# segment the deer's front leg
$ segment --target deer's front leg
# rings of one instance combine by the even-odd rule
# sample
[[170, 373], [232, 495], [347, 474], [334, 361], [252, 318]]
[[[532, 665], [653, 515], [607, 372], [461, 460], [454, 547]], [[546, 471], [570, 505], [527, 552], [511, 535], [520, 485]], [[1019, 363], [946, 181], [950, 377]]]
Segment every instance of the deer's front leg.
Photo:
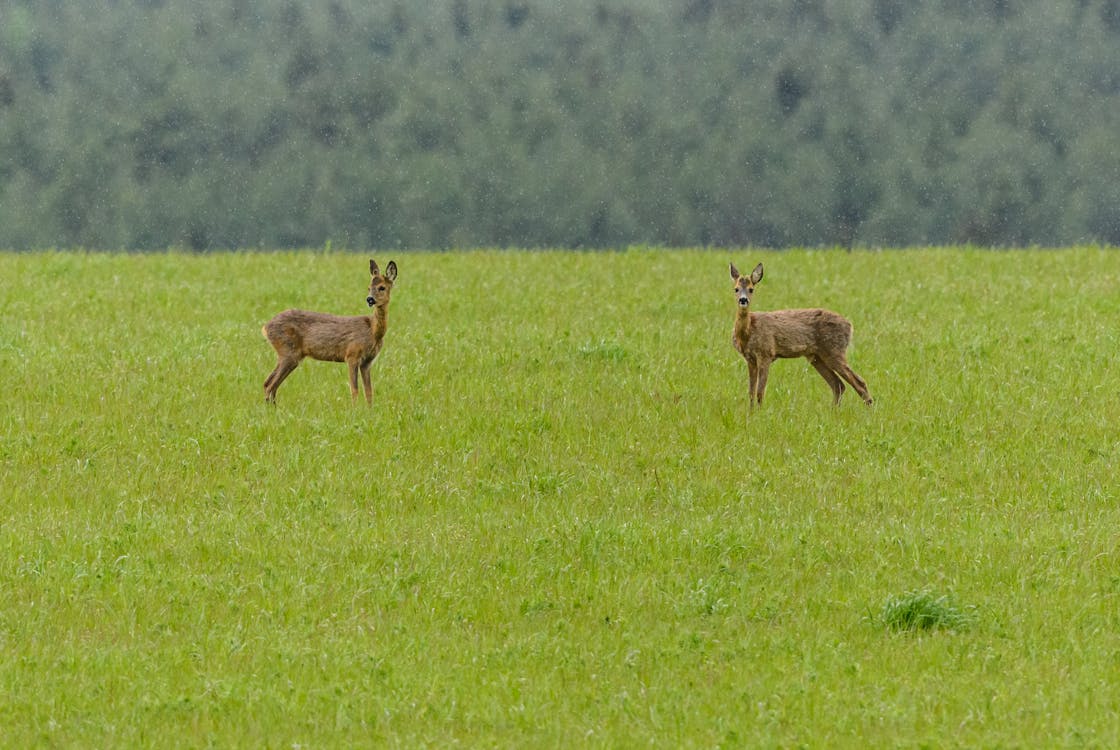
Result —
[[749, 403], [753, 406], [756, 401], [756, 397], [757, 393], [759, 376], [758, 366], [753, 358], [747, 357], [749, 373]]
[[759, 362], [758, 367], [757, 383], [756, 388], [756, 403], [761, 406], [765, 391], [768, 377], [768, 373], [771, 361], [764, 360]]
[[359, 362], [356, 360], [348, 360], [347, 363], [349, 371], [349, 381], [352, 397], [352, 402], [356, 403], [358, 392], [357, 382], [359, 367]]
[[360, 368], [367, 404], [372, 405], [372, 390], [370, 374], [370, 368], [372, 363], [372, 359], [362, 362]]

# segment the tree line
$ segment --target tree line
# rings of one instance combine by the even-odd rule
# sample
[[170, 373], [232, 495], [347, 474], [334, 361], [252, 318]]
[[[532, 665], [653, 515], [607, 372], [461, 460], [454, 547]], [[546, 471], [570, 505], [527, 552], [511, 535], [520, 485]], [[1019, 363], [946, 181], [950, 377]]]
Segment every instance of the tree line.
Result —
[[0, 248], [212, 249], [336, 245], [367, 247], [735, 245], [1120, 244], [1120, 0], [570, 0], [13, 0], [0, 0]]

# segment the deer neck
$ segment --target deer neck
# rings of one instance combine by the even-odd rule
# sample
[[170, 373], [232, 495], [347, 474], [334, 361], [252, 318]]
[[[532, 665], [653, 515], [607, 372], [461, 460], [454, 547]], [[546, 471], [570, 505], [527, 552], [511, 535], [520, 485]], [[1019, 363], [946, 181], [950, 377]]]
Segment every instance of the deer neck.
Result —
[[748, 307], [738, 307], [735, 323], [734, 330], [736, 338], [744, 342], [749, 335], [752, 324], [752, 317]]
[[387, 328], [387, 305], [377, 305], [374, 309], [374, 313], [371, 317], [371, 328], [375, 337], [379, 338], [383, 336]]

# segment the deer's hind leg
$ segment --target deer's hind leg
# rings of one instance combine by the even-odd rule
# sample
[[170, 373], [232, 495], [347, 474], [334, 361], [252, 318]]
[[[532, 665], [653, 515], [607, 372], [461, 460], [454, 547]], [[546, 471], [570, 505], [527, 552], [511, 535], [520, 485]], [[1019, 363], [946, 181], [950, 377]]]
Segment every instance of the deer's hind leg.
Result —
[[266, 380], [264, 386], [266, 402], [275, 403], [277, 390], [281, 384], [300, 363], [300, 358], [282, 357], [278, 361], [277, 366]]
[[277, 373], [279, 369], [279, 362], [277, 365], [266, 379], [263, 385], [266, 397], [267, 398], [268, 394], [271, 384], [275, 378]]
[[873, 400], [869, 393], [866, 383], [849, 365], [845, 357], [842, 353], [831, 361], [827, 363], [836, 373], [850, 384], [856, 391], [867, 405], [872, 405]]
[[277, 364], [264, 383], [264, 389], [266, 393], [270, 390], [271, 386], [276, 379], [283, 366], [284, 359], [279, 356]]
[[834, 404], [839, 404], [845, 388], [844, 384], [840, 377], [831, 369], [817, 356], [812, 355], [807, 358], [811, 364], [827, 383], [833, 392]]

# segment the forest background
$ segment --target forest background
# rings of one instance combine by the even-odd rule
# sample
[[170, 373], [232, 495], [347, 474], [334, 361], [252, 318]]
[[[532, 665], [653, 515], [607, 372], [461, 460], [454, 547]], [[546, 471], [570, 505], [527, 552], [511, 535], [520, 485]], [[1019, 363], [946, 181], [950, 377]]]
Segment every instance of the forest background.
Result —
[[384, 247], [714, 245], [1120, 244], [1120, 0], [600, 0], [329, 0], [0, 0], [0, 248], [213, 249], [334, 245]]

